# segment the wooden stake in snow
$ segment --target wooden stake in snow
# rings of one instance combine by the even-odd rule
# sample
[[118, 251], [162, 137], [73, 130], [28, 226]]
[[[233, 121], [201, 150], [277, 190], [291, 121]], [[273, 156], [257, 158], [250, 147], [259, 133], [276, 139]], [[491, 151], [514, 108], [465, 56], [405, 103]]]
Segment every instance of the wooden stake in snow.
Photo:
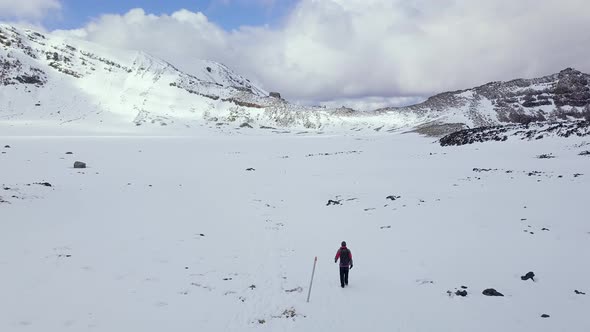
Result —
[[315, 271], [317, 260], [317, 255], [314, 260], [314, 263], [311, 278], [309, 289], [308, 291], [307, 302], [309, 302], [310, 298], [311, 292]]

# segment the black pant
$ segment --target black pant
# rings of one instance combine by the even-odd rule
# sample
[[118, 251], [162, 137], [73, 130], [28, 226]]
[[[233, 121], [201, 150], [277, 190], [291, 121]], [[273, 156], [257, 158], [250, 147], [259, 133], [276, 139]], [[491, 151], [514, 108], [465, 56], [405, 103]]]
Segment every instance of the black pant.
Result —
[[341, 286], [343, 287], [348, 284], [349, 267], [340, 267], [340, 278]]

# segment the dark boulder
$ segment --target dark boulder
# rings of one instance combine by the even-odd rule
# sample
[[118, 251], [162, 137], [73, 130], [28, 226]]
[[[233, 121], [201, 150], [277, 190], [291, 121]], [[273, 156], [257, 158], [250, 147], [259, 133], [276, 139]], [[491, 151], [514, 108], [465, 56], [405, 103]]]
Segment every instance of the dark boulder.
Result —
[[87, 167], [86, 163], [80, 161], [76, 161], [74, 164], [74, 168], [83, 169]]
[[490, 296], [504, 296], [503, 294], [499, 292], [492, 288], [488, 288], [490, 289], [485, 289], [482, 293], [483, 295]]
[[534, 272], [528, 272], [526, 275], [522, 276], [521, 275], [521, 280], [525, 281], [530, 279], [534, 281], [535, 281], [534, 279], [535, 275]]

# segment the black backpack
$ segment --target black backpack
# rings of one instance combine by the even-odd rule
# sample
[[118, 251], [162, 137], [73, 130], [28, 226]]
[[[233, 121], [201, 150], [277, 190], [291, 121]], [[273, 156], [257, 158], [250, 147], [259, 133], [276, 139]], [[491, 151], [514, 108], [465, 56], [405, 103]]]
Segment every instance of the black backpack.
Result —
[[346, 248], [341, 248], [340, 251], [340, 264], [344, 266], [346, 266], [350, 265], [350, 260], [351, 262], [350, 255], [350, 251]]

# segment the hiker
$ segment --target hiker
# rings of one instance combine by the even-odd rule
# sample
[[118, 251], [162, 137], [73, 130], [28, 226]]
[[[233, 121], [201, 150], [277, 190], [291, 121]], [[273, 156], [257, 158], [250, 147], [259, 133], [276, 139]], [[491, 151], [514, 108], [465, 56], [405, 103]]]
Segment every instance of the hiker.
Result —
[[353, 263], [351, 251], [347, 247], [345, 241], [342, 241], [341, 246], [338, 251], [335, 257], [335, 264], [340, 258], [340, 279], [341, 287], [343, 288], [348, 285], [348, 281], [349, 269], [352, 269]]

